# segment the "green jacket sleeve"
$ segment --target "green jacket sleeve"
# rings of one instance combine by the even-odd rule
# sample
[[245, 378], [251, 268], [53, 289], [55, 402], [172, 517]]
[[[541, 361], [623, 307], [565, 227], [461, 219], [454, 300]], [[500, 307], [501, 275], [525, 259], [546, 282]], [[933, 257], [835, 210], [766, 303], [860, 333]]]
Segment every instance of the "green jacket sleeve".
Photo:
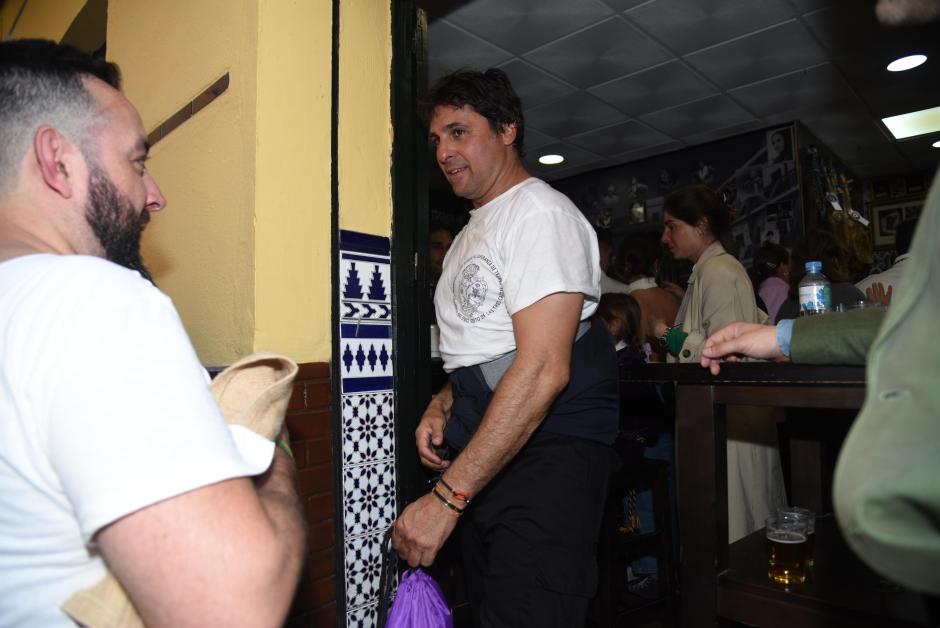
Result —
[[864, 365], [867, 354], [885, 317], [886, 310], [879, 308], [868, 308], [846, 312], [796, 318], [793, 328], [790, 357], [793, 362], [799, 364], [839, 364]]

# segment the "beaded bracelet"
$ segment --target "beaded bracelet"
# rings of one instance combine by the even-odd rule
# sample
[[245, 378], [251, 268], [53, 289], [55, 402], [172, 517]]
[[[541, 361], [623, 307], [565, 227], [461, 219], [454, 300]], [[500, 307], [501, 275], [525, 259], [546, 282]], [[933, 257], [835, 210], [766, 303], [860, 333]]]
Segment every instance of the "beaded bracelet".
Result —
[[435, 496], [438, 499], [448, 508], [455, 512], [459, 516], [464, 513], [465, 508], [460, 508], [452, 503], [444, 496], [438, 491], [436, 485], [431, 491]]
[[469, 505], [471, 500], [468, 493], [461, 491], [456, 490], [444, 479], [442, 475], [438, 480], [453, 496], [465, 502], [465, 505]]

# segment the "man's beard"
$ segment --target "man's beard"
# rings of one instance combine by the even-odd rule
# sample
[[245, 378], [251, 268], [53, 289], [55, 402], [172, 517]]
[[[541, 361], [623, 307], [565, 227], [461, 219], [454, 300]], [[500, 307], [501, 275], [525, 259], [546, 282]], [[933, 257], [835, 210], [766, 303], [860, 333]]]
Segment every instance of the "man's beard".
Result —
[[141, 235], [150, 218], [149, 212], [145, 209], [138, 213], [129, 199], [122, 195], [104, 171], [96, 165], [91, 165], [89, 177], [89, 196], [86, 208], [86, 220], [104, 249], [106, 259], [132, 270], [136, 270], [146, 279], [153, 282], [152, 276], [142, 261], [140, 251]]

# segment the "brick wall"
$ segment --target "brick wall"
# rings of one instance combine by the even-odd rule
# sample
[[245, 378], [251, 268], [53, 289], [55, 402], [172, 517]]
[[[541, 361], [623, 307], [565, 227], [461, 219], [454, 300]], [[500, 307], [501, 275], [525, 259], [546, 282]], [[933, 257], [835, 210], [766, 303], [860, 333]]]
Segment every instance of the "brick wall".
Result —
[[308, 544], [306, 564], [286, 626], [293, 628], [337, 627], [336, 598], [336, 551], [334, 533], [334, 501], [331, 441], [331, 388], [329, 363], [307, 363], [301, 364], [287, 414], [287, 423], [298, 470], [300, 495], [308, 526]]

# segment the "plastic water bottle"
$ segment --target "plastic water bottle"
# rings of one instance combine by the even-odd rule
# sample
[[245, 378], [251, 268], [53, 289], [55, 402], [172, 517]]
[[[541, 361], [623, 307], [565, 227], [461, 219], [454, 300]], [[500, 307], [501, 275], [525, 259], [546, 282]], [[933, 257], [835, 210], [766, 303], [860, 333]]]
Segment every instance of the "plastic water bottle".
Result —
[[806, 274], [799, 284], [798, 289], [801, 315], [813, 315], [827, 312], [832, 309], [831, 287], [828, 278], [821, 272], [823, 264], [819, 261], [810, 261], [805, 263]]

